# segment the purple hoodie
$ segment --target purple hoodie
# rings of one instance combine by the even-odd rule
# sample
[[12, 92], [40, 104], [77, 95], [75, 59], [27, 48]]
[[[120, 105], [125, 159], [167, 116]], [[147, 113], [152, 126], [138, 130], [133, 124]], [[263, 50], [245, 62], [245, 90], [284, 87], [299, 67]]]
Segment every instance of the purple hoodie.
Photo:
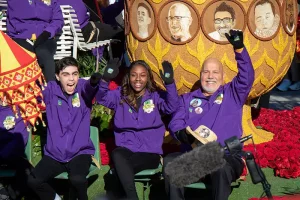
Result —
[[[47, 31], [51, 34], [50, 38], [52, 38], [61, 31], [64, 24], [62, 13], [60, 7], [58, 0], [14, 0], [8, 0], [7, 21], [7, 27], [8, 35], [13, 38], [28, 39], [32, 39], [32, 34], [36, 34], [37, 38], [43, 31]], [[48, 1], [51, 3], [47, 6]]]
[[174, 132], [178, 131], [190, 126], [192, 130], [197, 129], [200, 125], [204, 125], [212, 130], [217, 135], [218, 139], [217, 141], [224, 145], [224, 140], [225, 140], [233, 136], [241, 137], [243, 133], [242, 130], [242, 109], [250, 91], [254, 80], [254, 71], [251, 60], [245, 47], [241, 53], [235, 52], [235, 57], [237, 62], [238, 72], [237, 76], [230, 82], [221, 87], [209, 98], [203, 95], [200, 88], [193, 92], [182, 95], [180, 99], [180, 106], [174, 114], [169, 125], [171, 132], [174, 137]]
[[11, 158], [12, 157], [16, 156], [18, 157], [23, 155], [25, 150], [25, 147], [27, 143], [28, 137], [29, 134], [25, 125], [22, 118], [19, 112], [19, 116], [17, 119], [16, 117], [12, 110], [10, 106], [4, 106], [0, 105], [0, 159], [4, 159], [7, 160]]
[[120, 86], [117, 90], [109, 91], [107, 83], [101, 80], [99, 90], [96, 96], [97, 102], [115, 111], [114, 122], [114, 127], [115, 141], [117, 146], [125, 147], [134, 152], [144, 152], [162, 154], [162, 147], [165, 131], [166, 131], [165, 126], [161, 119], [161, 114], [172, 114], [178, 107], [178, 97], [175, 84], [166, 85], [167, 92], [161, 93], [155, 92], [151, 93], [146, 91], [142, 98], [141, 104], [139, 110], [137, 111], [124, 100], [121, 96]]
[[99, 87], [92, 87], [89, 81], [80, 78], [75, 89], [75, 93], [67, 98], [63, 93], [59, 83], [54, 81], [49, 82], [47, 87], [43, 91], [44, 101], [46, 105], [46, 112], [48, 125], [47, 128], [47, 143], [45, 146], [45, 155], [49, 156], [54, 159], [60, 162], [67, 162], [76, 156], [82, 154], [87, 154], [94, 155], [94, 147], [90, 137], [90, 114], [92, 106], [92, 101]]
[[76, 14], [78, 19], [78, 24], [79, 22], [80, 26], [81, 29], [88, 24], [90, 17], [88, 14], [88, 11], [83, 1], [81, 0], [58, 0], [60, 3], [60, 5], [68, 5], [72, 6], [75, 11]]

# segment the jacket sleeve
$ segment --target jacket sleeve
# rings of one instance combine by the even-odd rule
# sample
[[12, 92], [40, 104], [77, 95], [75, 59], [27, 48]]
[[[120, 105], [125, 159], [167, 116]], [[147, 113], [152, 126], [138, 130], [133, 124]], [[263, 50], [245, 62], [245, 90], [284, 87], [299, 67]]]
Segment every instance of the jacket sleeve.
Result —
[[96, 99], [97, 103], [98, 103], [108, 108], [115, 110], [117, 106], [120, 102], [120, 92], [119, 88], [116, 90], [114, 90], [110, 91], [108, 87], [109, 83], [102, 80], [101, 80], [99, 84], [99, 89], [96, 95]]
[[52, 84], [51, 81], [47, 83], [47, 86], [43, 86], [43, 88], [41, 88], [42, 93], [43, 97], [43, 100], [45, 104], [48, 104], [50, 100]]
[[166, 85], [166, 92], [162, 93], [160, 93], [160, 95], [158, 103], [158, 109], [164, 114], [171, 114], [177, 110], [179, 103], [179, 99], [175, 83], [171, 83], [173, 84]]
[[101, 12], [104, 18], [113, 18], [113, 19], [117, 17], [122, 11], [124, 8], [124, 0], [119, 0], [119, 1], [114, 3], [110, 5], [105, 8], [103, 8], [102, 7]]
[[90, 83], [90, 80], [84, 80], [83, 79], [84, 83], [82, 91], [82, 96], [86, 104], [86, 105], [91, 106], [92, 104], [92, 102], [98, 90], [98, 86], [93, 87]]
[[238, 72], [237, 76], [235, 77], [229, 85], [231, 92], [232, 96], [234, 100], [238, 106], [242, 106], [245, 102], [247, 98], [252, 87], [252, 85], [254, 81], [254, 71], [252, 63], [248, 53], [245, 47], [241, 53], [235, 52], [235, 58], [237, 62]]
[[60, 5], [58, 1], [56, 0], [54, 0], [53, 3], [53, 12], [52, 19], [50, 23], [45, 29], [44, 31], [46, 31], [50, 33], [51, 34], [50, 38], [52, 38], [57, 34], [62, 31], [62, 26], [63, 28], [64, 22], [62, 12], [60, 8]]
[[184, 99], [183, 96], [180, 96], [179, 99], [179, 105], [176, 109], [176, 110], [172, 115], [171, 121], [170, 122], [168, 126], [169, 129], [172, 136], [176, 139], [177, 139], [174, 133], [178, 131], [186, 128], [187, 127], [186, 122], [186, 112], [184, 103]]

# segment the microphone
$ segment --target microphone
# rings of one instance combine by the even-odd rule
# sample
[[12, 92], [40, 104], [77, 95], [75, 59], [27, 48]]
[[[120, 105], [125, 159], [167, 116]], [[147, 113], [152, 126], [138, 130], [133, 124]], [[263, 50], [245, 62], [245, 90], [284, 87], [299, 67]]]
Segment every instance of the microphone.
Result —
[[210, 142], [206, 144], [199, 146], [195, 148], [191, 151], [184, 154], [176, 158], [168, 164], [165, 168], [165, 174], [169, 177], [170, 183], [178, 187], [183, 187], [189, 184], [194, 183], [198, 181], [202, 178], [209, 174], [216, 171], [221, 168], [227, 163], [224, 158], [224, 149], [220, 146], [218, 142]]
[[238, 137], [234, 136], [230, 138], [225, 140], [224, 143], [225, 143], [225, 147], [222, 148], [225, 150], [229, 150], [230, 152], [235, 149], [236, 150], [242, 150], [243, 147], [242, 144], [243, 143], [248, 140], [252, 138], [253, 137], [252, 134], [249, 135], [242, 138], [238, 139]]
[[252, 135], [250, 135], [239, 139], [235, 136], [234, 136], [224, 141], [226, 146], [222, 147], [218, 142], [209, 142], [203, 145], [195, 147], [192, 151], [186, 153], [176, 158], [168, 164], [165, 168], [165, 174], [169, 177], [170, 183], [178, 187], [183, 187], [192, 183], [194, 183], [205, 177], [205, 176], [214, 172], [218, 170], [223, 167], [226, 163], [224, 156], [224, 151], [227, 150], [232, 154], [236, 153], [241, 152], [243, 147], [242, 143], [252, 138]]

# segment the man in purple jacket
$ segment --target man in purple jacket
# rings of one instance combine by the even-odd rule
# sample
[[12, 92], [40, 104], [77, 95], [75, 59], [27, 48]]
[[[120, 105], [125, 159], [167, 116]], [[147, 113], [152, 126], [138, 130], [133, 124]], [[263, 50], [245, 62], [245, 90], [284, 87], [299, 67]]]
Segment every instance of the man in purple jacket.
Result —
[[7, 27], [8, 35], [12, 38], [21, 46], [37, 55], [38, 62], [42, 69], [43, 69], [43, 73], [47, 81], [55, 80], [55, 70], [54, 55], [56, 51], [57, 44], [56, 43], [55, 36], [60, 32], [62, 28], [64, 23], [58, 0], [7, 0], [8, 5], [7, 16]]
[[[29, 190], [26, 187], [26, 180], [32, 168], [31, 164], [29, 163], [24, 154], [29, 134], [22, 117], [16, 118], [15, 114], [10, 106], [0, 100], [0, 168], [16, 169], [16, 181], [11, 185], [14, 191], [14, 195], [20, 196], [25, 194]], [[5, 194], [8, 198], [8, 194], [3, 187], [0, 191], [0, 195], [4, 199]]]
[[93, 75], [89, 81], [83, 79], [79, 79], [78, 63], [73, 57], [66, 57], [57, 62], [56, 69], [56, 74], [57, 82], [53, 81], [49, 82], [43, 93], [44, 99], [46, 106], [46, 112], [48, 125], [47, 132], [47, 143], [45, 146], [45, 154], [41, 161], [36, 166], [28, 180], [28, 184], [38, 195], [40, 199], [47, 200], [59, 199], [55, 192], [47, 183], [47, 181], [63, 172], [68, 172], [68, 176], [72, 186], [76, 191], [77, 198], [80, 200], [87, 200], [87, 181], [86, 177], [89, 172], [90, 165], [92, 161], [92, 155], [94, 155], [94, 147], [90, 137], [90, 114], [92, 106], [92, 101], [99, 87], [97, 87], [100, 77]]
[[[185, 144], [191, 144], [192, 140], [190, 135], [186, 133], [186, 127], [190, 126], [192, 130], [197, 129], [200, 125], [204, 125], [215, 133], [218, 137], [217, 141], [223, 146], [225, 140], [233, 136], [242, 137], [242, 128], [241, 124], [242, 118], [242, 108], [247, 98], [252, 86], [254, 79], [254, 71], [251, 60], [243, 43], [243, 32], [230, 30], [230, 36], [226, 34], [228, 41], [232, 44], [235, 51], [235, 57], [237, 62], [238, 74], [232, 81], [227, 84], [223, 85], [223, 77], [224, 75], [222, 63], [216, 59], [212, 58], [208, 58], [203, 64], [201, 72], [201, 88], [193, 92], [182, 95], [180, 102], [180, 107], [172, 117], [169, 127], [175, 138]], [[228, 162], [224, 167], [206, 177], [212, 185], [212, 195], [214, 200], [227, 200], [231, 192], [231, 183], [240, 177], [242, 172], [244, 165], [240, 155], [226, 155], [224, 159]], [[184, 199], [184, 188], [175, 188], [175, 186], [171, 185], [167, 176], [165, 176], [166, 192], [172, 200]], [[177, 156], [183, 153], [175, 153], [167, 156], [164, 160], [164, 167]]]

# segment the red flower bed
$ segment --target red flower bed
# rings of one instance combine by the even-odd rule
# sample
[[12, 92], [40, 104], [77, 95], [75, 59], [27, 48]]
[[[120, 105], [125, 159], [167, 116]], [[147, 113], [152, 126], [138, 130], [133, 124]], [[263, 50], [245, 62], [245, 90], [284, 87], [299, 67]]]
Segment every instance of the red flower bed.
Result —
[[300, 111], [300, 107], [296, 107], [292, 110], [277, 111], [269, 109], [261, 109], [261, 110], [257, 118], [252, 121], [256, 126], [260, 126], [264, 129], [273, 133], [274, 133], [274, 137], [271, 141], [264, 143], [256, 145], [257, 154], [255, 154], [253, 145], [248, 145], [244, 147], [244, 150], [253, 152], [260, 166], [264, 168], [266, 167], [273, 168], [278, 176], [286, 178], [295, 178], [300, 176]]

